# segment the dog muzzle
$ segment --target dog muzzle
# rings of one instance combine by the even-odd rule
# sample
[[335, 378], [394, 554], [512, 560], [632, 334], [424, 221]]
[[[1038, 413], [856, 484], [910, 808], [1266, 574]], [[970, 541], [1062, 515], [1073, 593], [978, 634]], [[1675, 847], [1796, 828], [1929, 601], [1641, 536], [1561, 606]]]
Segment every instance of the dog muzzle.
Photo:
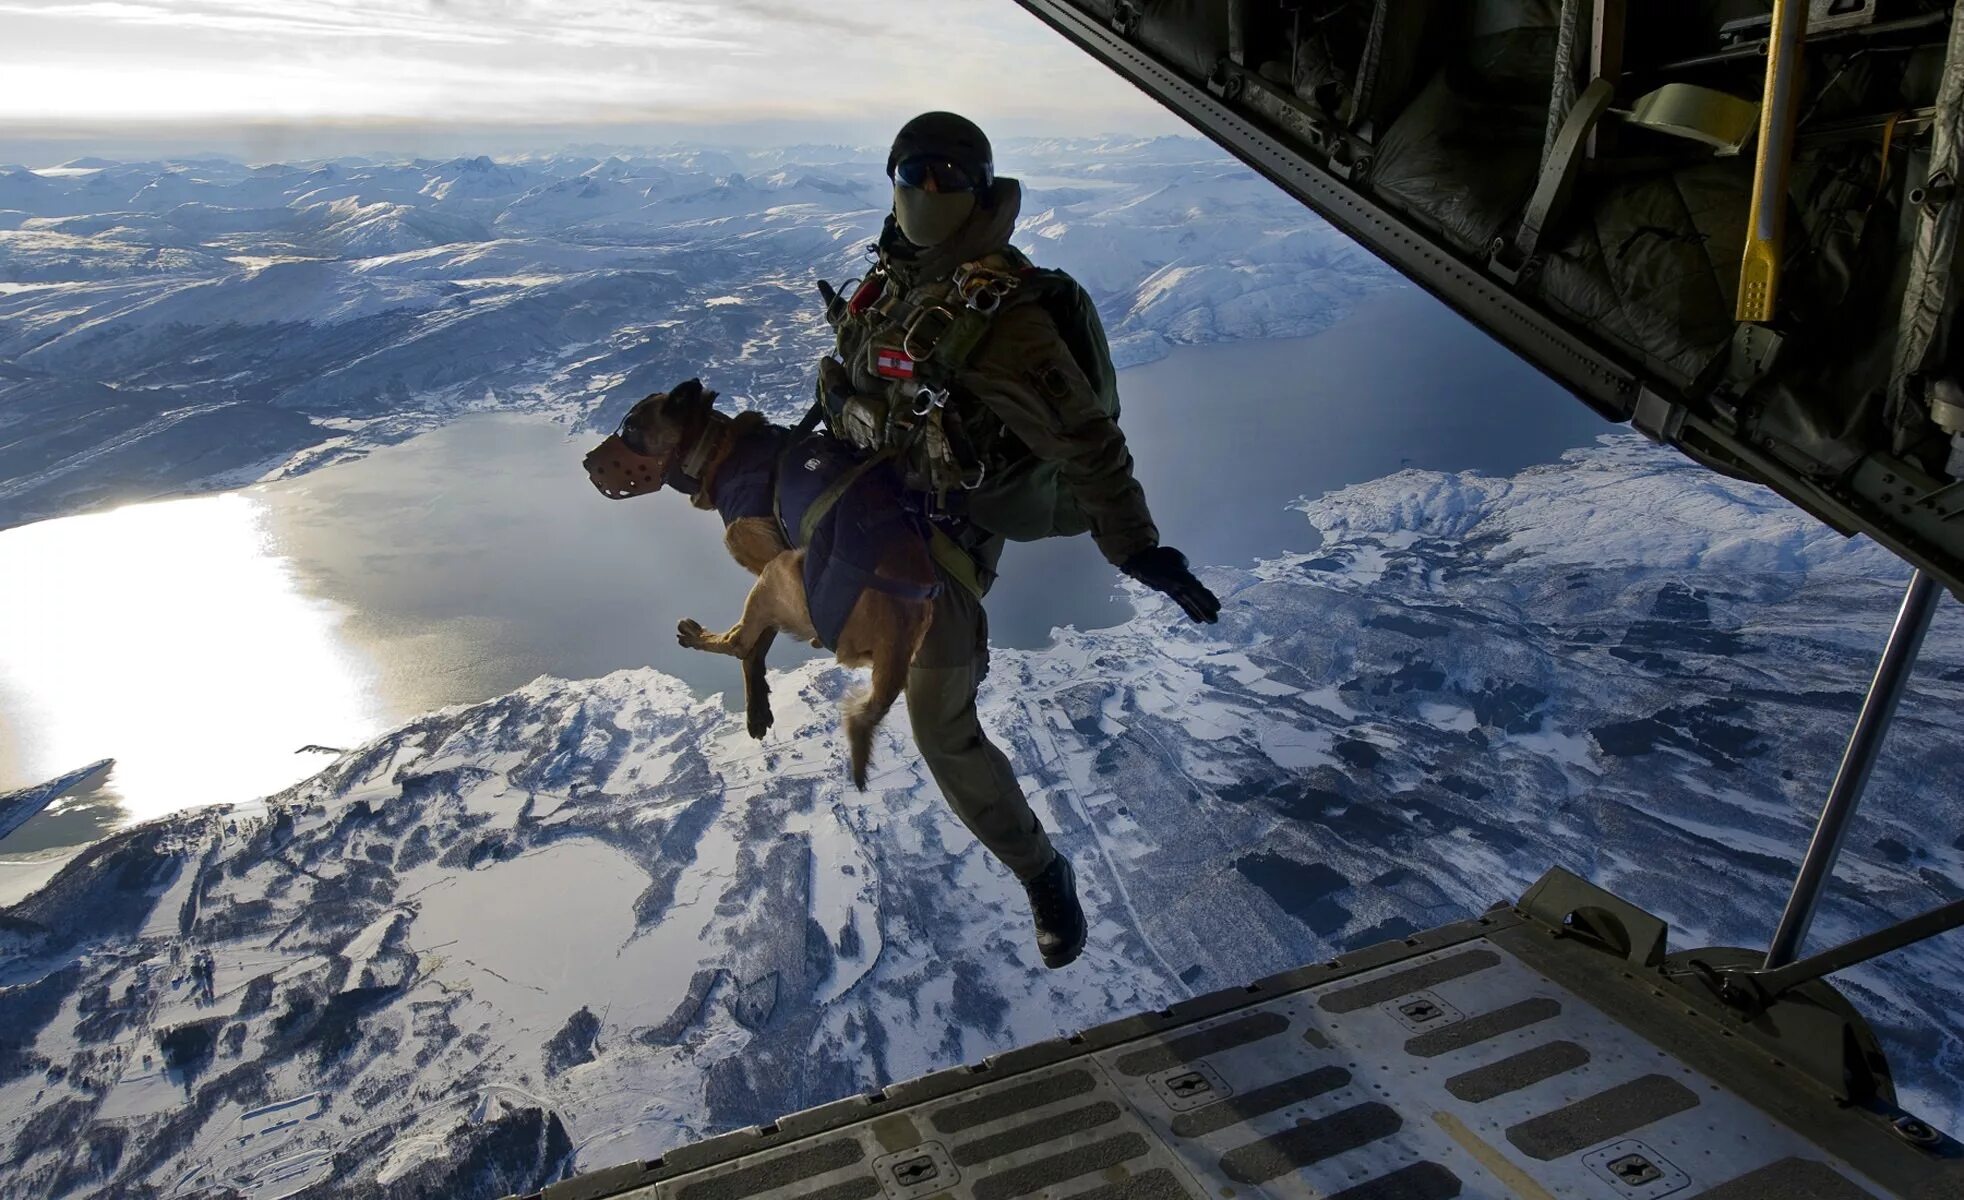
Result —
[[666, 465], [660, 459], [635, 452], [618, 433], [608, 437], [585, 457], [583, 464], [595, 488], [603, 495], [611, 499], [621, 499], [652, 493], [662, 489]]

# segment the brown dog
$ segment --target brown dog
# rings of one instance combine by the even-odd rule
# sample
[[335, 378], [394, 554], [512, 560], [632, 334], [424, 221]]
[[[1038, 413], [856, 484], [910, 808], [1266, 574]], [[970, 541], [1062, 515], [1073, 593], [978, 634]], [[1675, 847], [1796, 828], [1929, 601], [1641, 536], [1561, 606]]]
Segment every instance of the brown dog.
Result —
[[[617, 433], [587, 456], [586, 467], [597, 488], [613, 499], [659, 491], [664, 483], [689, 493], [698, 508], [716, 508], [726, 519], [725, 544], [735, 561], [757, 576], [738, 623], [719, 635], [688, 618], [678, 624], [678, 642], [684, 647], [732, 655], [742, 661], [748, 732], [759, 739], [772, 724], [764, 660], [779, 631], [823, 646], [807, 599], [807, 549], [789, 546], [775, 511], [778, 467], [789, 459], [814, 468], [798, 432], [771, 424], [754, 412], [730, 418], [714, 411], [715, 395], [692, 379], [667, 392], [650, 395], [633, 407]], [[936, 577], [926, 539], [875, 514], [860, 524], [885, 533], [870, 547], [872, 560], [853, 568], [865, 580], [836, 635], [836, 660], [851, 668], [871, 668], [871, 686], [849, 696], [843, 712], [854, 784], [864, 791], [873, 732], [904, 689], [909, 667], [931, 623]], [[853, 505], [879, 504], [891, 494], [855, 482], [836, 500], [843, 519], [854, 519]]]

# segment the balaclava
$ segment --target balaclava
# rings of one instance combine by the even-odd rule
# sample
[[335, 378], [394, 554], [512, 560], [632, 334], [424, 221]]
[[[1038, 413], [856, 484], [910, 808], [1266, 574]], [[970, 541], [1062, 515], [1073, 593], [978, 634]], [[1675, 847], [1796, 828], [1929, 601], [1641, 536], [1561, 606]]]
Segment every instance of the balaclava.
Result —
[[[887, 166], [888, 176], [894, 180], [894, 214], [903, 236], [916, 246], [929, 247], [941, 244], [961, 228], [988, 194], [994, 178], [991, 146], [986, 136], [974, 123], [956, 114], [938, 111], [921, 114], [902, 127], [892, 145]], [[931, 191], [921, 184], [932, 175], [938, 190]]]

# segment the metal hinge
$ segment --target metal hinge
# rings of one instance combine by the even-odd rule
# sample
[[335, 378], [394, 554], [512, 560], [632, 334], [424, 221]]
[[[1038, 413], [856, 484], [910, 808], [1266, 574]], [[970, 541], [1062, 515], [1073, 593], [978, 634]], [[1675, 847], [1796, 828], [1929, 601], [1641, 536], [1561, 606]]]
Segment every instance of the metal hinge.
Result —
[[1646, 386], [1640, 388], [1631, 419], [1632, 426], [1652, 440], [1665, 444], [1675, 444], [1685, 423], [1687, 411], [1684, 406], [1673, 402]]

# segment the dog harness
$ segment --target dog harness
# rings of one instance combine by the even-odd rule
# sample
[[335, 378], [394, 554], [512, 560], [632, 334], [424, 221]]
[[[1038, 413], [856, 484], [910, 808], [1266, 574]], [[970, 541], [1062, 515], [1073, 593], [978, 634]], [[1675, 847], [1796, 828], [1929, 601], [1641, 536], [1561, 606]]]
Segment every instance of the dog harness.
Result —
[[[907, 508], [897, 473], [883, 456], [868, 454], [826, 435], [762, 424], [740, 435], [715, 473], [713, 502], [726, 527], [743, 518], [773, 519], [788, 545], [805, 547], [803, 581], [813, 628], [824, 646], [835, 651], [844, 626], [860, 596], [869, 588], [908, 599], [931, 600], [940, 593], [940, 583], [922, 584], [885, 578], [876, 573], [882, 546], [897, 538], [932, 540], [924, 519]], [[696, 496], [702, 483], [678, 464], [668, 472], [666, 483], [687, 495]]]

